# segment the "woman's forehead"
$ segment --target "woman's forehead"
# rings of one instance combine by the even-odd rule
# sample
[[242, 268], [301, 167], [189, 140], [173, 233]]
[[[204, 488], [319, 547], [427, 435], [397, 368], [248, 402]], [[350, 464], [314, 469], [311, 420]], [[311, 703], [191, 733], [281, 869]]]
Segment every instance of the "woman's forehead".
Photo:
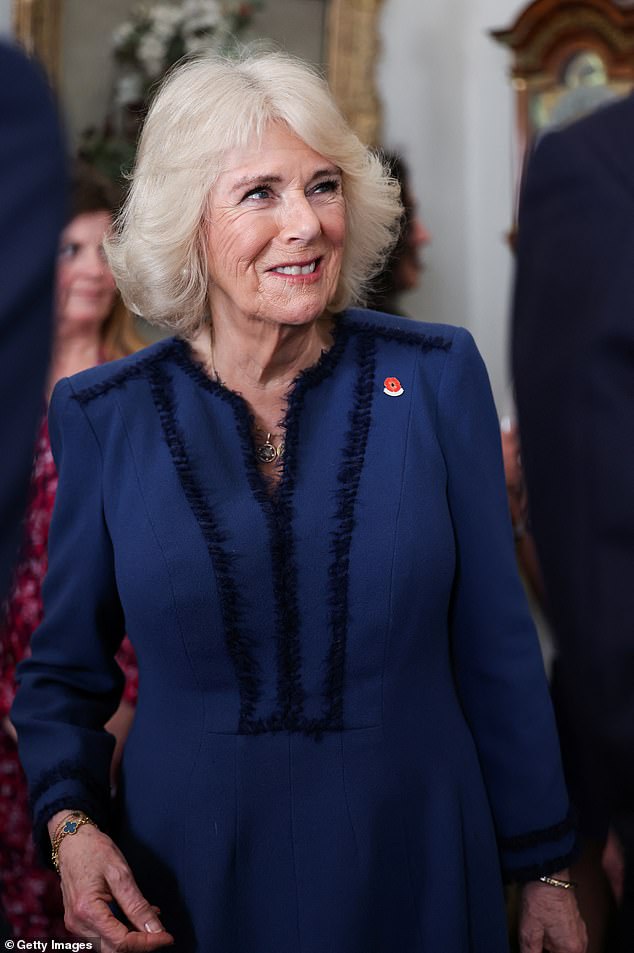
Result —
[[310, 146], [286, 126], [279, 123], [270, 123], [260, 135], [254, 135], [247, 144], [227, 150], [223, 155], [220, 166], [220, 178], [233, 180], [242, 184], [247, 183], [252, 177], [284, 178], [296, 168], [308, 169], [318, 167], [334, 172], [338, 171], [337, 166]]

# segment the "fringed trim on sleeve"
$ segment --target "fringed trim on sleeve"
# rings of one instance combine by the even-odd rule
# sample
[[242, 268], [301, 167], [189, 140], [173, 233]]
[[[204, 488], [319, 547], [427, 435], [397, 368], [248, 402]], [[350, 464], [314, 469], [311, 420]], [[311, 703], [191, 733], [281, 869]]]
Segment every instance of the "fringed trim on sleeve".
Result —
[[546, 876], [569, 866], [578, 857], [578, 849], [575, 848], [567, 853], [543, 862], [528, 866], [514, 868], [506, 866], [503, 871], [503, 879], [505, 883], [525, 883], [532, 880], [536, 880], [543, 876]]
[[574, 831], [576, 824], [574, 812], [571, 810], [563, 820], [552, 826], [518, 835], [512, 837], [498, 838], [498, 845], [500, 849], [511, 851], [519, 851], [557, 840]]

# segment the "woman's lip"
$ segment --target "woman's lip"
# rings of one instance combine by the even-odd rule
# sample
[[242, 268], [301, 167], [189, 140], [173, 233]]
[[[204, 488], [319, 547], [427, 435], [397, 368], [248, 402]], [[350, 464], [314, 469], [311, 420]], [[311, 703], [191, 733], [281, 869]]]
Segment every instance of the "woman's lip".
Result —
[[309, 261], [302, 266], [298, 265], [279, 265], [275, 268], [288, 267], [305, 267], [315, 261], [316, 263], [313, 271], [303, 274], [291, 274], [283, 273], [274, 269], [270, 270], [269, 274], [282, 280], [288, 283], [297, 283], [310, 284], [320, 281], [322, 270], [322, 258], [317, 258]]
[[315, 262], [317, 270], [321, 262], [323, 256], [316, 256], [306, 260], [280, 263], [273, 266], [268, 270], [272, 271], [276, 271], [277, 269], [293, 267], [306, 267]]

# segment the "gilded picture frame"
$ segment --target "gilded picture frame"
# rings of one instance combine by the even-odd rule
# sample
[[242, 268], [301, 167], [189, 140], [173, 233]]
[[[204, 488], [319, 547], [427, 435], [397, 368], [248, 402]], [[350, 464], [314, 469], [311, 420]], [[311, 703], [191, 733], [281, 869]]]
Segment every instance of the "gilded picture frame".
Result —
[[[381, 122], [379, 98], [376, 89], [375, 74], [378, 46], [378, 18], [382, 0], [328, 0], [326, 48], [326, 58], [329, 82], [338, 103], [354, 129], [363, 141], [370, 144], [379, 144]], [[44, 64], [54, 86], [58, 79], [61, 52], [60, 45], [62, 9], [63, 0], [13, 0], [13, 33], [30, 55], [34, 55]]]
[[30, 56], [35, 56], [43, 64], [53, 84], [57, 83], [60, 50], [61, 0], [13, 0], [12, 14], [14, 35]]

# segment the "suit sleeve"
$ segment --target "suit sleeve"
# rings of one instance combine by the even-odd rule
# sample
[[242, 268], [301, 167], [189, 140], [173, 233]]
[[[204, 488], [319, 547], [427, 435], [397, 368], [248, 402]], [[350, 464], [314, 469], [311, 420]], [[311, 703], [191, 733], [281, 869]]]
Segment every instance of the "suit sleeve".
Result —
[[0, 403], [3, 409], [0, 419], [0, 446], [2, 454], [0, 492], [0, 600], [6, 593], [19, 539], [19, 530], [25, 507], [37, 422], [43, 408], [43, 394], [52, 333], [53, 284], [58, 242], [65, 215], [65, 163], [62, 136], [52, 95], [39, 68], [16, 49], [0, 42]]
[[557, 706], [566, 728], [566, 761], [586, 825], [599, 826], [617, 789], [627, 790], [630, 804], [634, 789], [634, 512], [631, 495], [634, 484], [634, 317], [634, 179], [631, 173], [634, 102], [630, 99], [544, 139], [529, 165], [520, 213], [513, 338], [513, 362], [524, 463], [532, 522], [559, 651], [556, 687]]
[[451, 650], [460, 699], [476, 744], [496, 826], [502, 866], [506, 879], [528, 880], [562, 867], [569, 861], [575, 841], [550, 698], [537, 637], [518, 576], [505, 489], [498, 422], [485, 368], [469, 333], [459, 329], [448, 354], [438, 393], [438, 428], [447, 468], [448, 500], [454, 529], [457, 563], [450, 613]]
[[46, 823], [60, 809], [80, 809], [107, 827], [109, 795], [109, 768], [115, 740], [103, 727], [120, 703], [124, 676], [113, 658], [124, 635], [124, 621], [115, 580], [112, 544], [103, 513], [101, 452], [93, 430], [67, 379], [59, 383], [54, 392], [49, 413], [51, 441], [59, 476], [59, 481], [49, 540], [49, 569], [43, 586], [44, 620], [33, 636], [31, 657], [17, 667], [18, 690], [11, 717], [18, 731], [19, 754], [29, 782], [36, 838], [44, 854], [48, 846]]

